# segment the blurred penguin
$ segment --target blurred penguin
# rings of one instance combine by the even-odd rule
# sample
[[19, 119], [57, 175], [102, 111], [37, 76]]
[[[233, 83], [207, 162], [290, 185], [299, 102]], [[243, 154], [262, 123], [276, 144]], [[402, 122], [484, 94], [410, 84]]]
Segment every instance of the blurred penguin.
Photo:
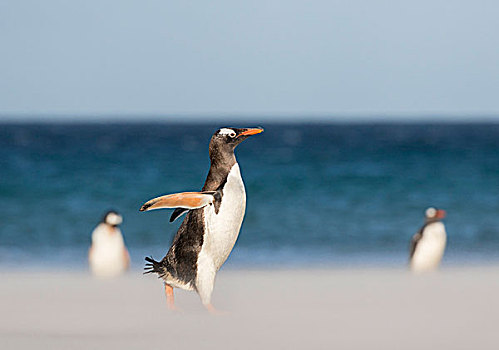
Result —
[[119, 275], [123, 273], [128, 269], [130, 262], [129, 254], [126, 248], [122, 234], [119, 227], [123, 220], [121, 215], [115, 211], [111, 210], [106, 213], [102, 220], [92, 233], [92, 243], [89, 252], [89, 263], [91, 271], [95, 276], [102, 277], [111, 277]]
[[443, 210], [431, 207], [425, 211], [425, 223], [422, 227], [412, 238], [410, 248], [410, 269], [415, 272], [431, 271], [437, 269], [442, 259], [446, 245], [446, 232], [444, 224], [441, 221], [447, 213]]

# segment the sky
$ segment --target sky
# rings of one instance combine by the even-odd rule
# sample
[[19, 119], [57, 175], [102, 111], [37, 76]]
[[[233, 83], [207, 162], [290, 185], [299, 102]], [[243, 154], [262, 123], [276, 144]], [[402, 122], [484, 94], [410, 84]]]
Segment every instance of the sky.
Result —
[[499, 112], [499, 3], [495, 1], [461, 1], [421, 0], [417, 1], [365, 0], [336, 1], [260, 0], [245, 1], [223, 0], [201, 1], [59, 0], [0, 0], [0, 119], [25, 118], [126, 118], [167, 117], [254, 116], [297, 118], [302, 116], [361, 118], [379, 117], [406, 118], [410, 116], [452, 118], [459, 116], [496, 118]]

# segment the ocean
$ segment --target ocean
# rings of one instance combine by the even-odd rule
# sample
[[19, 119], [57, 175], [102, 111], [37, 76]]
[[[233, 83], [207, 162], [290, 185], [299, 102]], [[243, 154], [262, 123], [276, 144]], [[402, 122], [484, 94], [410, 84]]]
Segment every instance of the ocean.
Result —
[[[443, 265], [497, 263], [499, 259], [499, 124], [275, 124], [261, 124], [265, 132], [242, 143], [235, 151], [248, 192], [246, 215], [238, 241], [227, 263], [227, 268], [334, 266], [406, 266], [410, 239], [423, 223], [424, 210], [430, 205], [445, 209], [448, 244]], [[40, 268], [85, 269], [91, 231], [107, 209], [114, 208], [124, 215], [122, 230], [132, 257], [132, 268], [141, 270], [145, 254], [163, 258], [181, 220], [172, 224], [168, 222], [171, 211], [164, 210], [142, 213], [137, 210], [145, 201], [162, 194], [201, 189], [209, 168], [208, 145], [212, 133], [222, 126], [258, 126], [245, 123], [236, 125], [147, 123], [56, 123], [30, 124], [0, 123], [0, 268]]]

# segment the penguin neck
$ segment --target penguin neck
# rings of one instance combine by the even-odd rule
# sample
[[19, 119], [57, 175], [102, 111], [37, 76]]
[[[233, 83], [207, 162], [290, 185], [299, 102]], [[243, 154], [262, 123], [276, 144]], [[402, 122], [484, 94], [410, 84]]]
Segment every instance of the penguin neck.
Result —
[[104, 223], [107, 229], [108, 234], [110, 235], [114, 235], [117, 231], [118, 226], [116, 225], [112, 225], [108, 223], [104, 222], [106, 223]]
[[428, 217], [425, 221], [424, 225], [421, 228], [419, 232], [420, 233], [422, 234], [427, 227], [435, 223], [440, 222], [440, 220], [436, 218], [432, 218], [428, 219]]
[[234, 153], [232, 149], [230, 152], [223, 152], [212, 154], [210, 154], [210, 159], [211, 163], [209, 172], [206, 180], [202, 190], [205, 191], [215, 191], [221, 188], [226, 181], [229, 173], [237, 161]]
[[441, 220], [437, 218], [427, 218], [425, 224], [426, 225], [432, 224], [433, 223], [438, 222]]

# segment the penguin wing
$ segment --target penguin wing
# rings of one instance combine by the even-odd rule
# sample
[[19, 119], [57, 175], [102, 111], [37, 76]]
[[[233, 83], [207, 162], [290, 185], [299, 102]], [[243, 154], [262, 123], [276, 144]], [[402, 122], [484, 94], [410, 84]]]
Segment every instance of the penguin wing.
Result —
[[414, 234], [411, 240], [410, 247], [410, 258], [411, 260], [414, 254], [418, 243], [421, 239], [422, 237], [422, 233], [420, 232], [416, 232], [418, 233]]
[[146, 211], [158, 209], [171, 208], [182, 208], [188, 210], [197, 209], [213, 203], [215, 200], [215, 191], [207, 191], [205, 192], [185, 192], [161, 196], [150, 200], [141, 206], [140, 211]]
[[189, 209], [181, 208], [176, 208], [173, 212], [171, 216], [169, 221], [172, 222], [176, 220], [176, 219], [189, 211]]
[[[171, 216], [169, 221], [172, 222], [174, 221], [181, 216], [191, 210], [197, 208], [191, 208], [177, 207], [173, 212]], [[213, 195], [214, 199], [215, 200], [211, 203], [215, 203], [215, 207], [217, 202], [219, 205], [222, 198], [222, 193], [223, 193], [221, 189], [216, 190], [218, 191], [205, 191], [200, 193], [208, 193]]]

